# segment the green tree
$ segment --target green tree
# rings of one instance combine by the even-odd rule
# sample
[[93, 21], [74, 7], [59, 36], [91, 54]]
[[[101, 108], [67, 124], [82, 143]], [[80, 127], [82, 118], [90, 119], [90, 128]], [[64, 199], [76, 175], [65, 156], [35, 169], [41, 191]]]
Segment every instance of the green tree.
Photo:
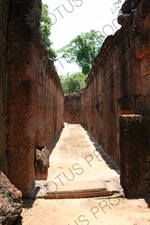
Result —
[[76, 92], [80, 92], [85, 86], [85, 80], [87, 76], [88, 75], [86, 75], [81, 72], [78, 72], [70, 75], [69, 74], [66, 76], [60, 76], [60, 78], [63, 88], [65, 94], [71, 94]]
[[40, 23], [40, 28], [41, 38], [43, 43], [46, 47], [50, 58], [54, 61], [57, 56], [57, 55], [56, 51], [52, 48], [52, 44], [53, 44], [49, 37], [51, 33], [50, 29], [51, 25], [51, 20], [49, 16], [49, 9], [47, 4], [43, 4], [42, 2], [42, 9]]
[[82, 73], [87, 74], [88, 74], [94, 59], [101, 47], [104, 40], [104, 36], [98, 32], [94, 30], [90, 30], [92, 31], [86, 33], [82, 33], [73, 39], [69, 44], [62, 48], [58, 50], [59, 51], [57, 52], [62, 54], [61, 57], [66, 59], [68, 63], [70, 63], [74, 62], [82, 69]]

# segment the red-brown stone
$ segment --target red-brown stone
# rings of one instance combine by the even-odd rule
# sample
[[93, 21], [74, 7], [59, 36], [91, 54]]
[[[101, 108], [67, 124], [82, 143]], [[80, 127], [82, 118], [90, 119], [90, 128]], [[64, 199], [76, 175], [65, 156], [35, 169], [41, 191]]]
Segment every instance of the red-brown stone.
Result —
[[[0, 66], [2, 63], [0, 74], [0, 85], [1, 89], [0, 98], [0, 126], [0, 170], [7, 171], [7, 175], [12, 183], [21, 190], [24, 196], [28, 196], [34, 187], [35, 175], [34, 160], [35, 162], [35, 147], [38, 145], [48, 146], [57, 133], [63, 128], [63, 107], [64, 95], [58, 75], [52, 62], [48, 56], [45, 48], [41, 42], [41, 38], [39, 32], [39, 22], [41, 11], [41, 0], [19, 1], [11, 0], [13, 1], [0, 1], [0, 15], [2, 15], [2, 20], [0, 20], [1, 29], [0, 32]], [[31, 11], [34, 15], [28, 15]]]
[[13, 185], [10, 182], [7, 178], [2, 172], [0, 175], [0, 224], [10, 225], [18, 218], [21, 213], [23, 204], [22, 200], [22, 196], [21, 191], [20, 191]]
[[64, 105], [64, 111], [65, 119], [64, 117], [65, 122], [71, 123], [74, 124], [80, 124], [78, 123], [82, 124], [82, 119], [81, 102], [81, 97], [80, 93], [76, 93], [71, 95], [65, 96]]
[[49, 162], [49, 158], [50, 152], [48, 149], [44, 148], [40, 149], [42, 150], [36, 149], [35, 165], [35, 172], [36, 180], [46, 180], [48, 175]]

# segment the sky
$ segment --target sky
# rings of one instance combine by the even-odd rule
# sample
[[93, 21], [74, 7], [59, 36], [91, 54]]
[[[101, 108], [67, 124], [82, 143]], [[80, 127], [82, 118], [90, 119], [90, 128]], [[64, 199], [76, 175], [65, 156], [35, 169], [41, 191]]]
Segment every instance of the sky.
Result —
[[[57, 50], [63, 47], [69, 43], [73, 39], [78, 35], [82, 33], [88, 32], [93, 29], [101, 33], [106, 36], [114, 34], [120, 27], [117, 22], [117, 12], [114, 15], [111, 10], [113, 6], [113, 0], [43, 0], [41, 1], [49, 6], [49, 15], [52, 21], [51, 32], [50, 38], [53, 43], [53, 49]], [[75, 63], [69, 64], [63, 59], [59, 58], [55, 65], [59, 75], [65, 75], [68, 73], [72, 73], [80, 71], [79, 67]]]

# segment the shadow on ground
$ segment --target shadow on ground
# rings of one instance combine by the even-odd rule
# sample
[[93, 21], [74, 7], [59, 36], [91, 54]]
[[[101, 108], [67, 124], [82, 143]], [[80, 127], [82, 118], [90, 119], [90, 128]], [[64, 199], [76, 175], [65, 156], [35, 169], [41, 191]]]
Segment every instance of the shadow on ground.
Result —
[[21, 215], [23, 215], [18, 217], [18, 219], [11, 225], [22, 225], [22, 223], [23, 217], [21, 217], [25, 215], [24, 214], [28, 212], [31, 208], [33, 208], [34, 203], [36, 199], [34, 198], [25, 198], [21, 199], [23, 200], [23, 211]]
[[150, 207], [150, 193], [148, 196], [144, 198], [144, 199], [148, 206], [149, 209]]
[[21, 216], [11, 225], [22, 225], [23, 224], [22, 221], [23, 218]]
[[[31, 192], [31, 197], [29, 198], [23, 198], [23, 211], [21, 215], [23, 216], [19, 216], [19, 218], [11, 225], [20, 225], [24, 224], [22, 222], [24, 214], [28, 212], [32, 208], [35, 206], [34, 203], [36, 198], [35, 197], [38, 191], [39, 191], [39, 187], [36, 187], [32, 193]], [[62, 132], [63, 128], [57, 133], [57, 134], [54, 138], [51, 143], [47, 148], [50, 152], [51, 155], [57, 143], [58, 142]]]
[[107, 164], [109, 168], [115, 170], [116, 173], [120, 175], [120, 170], [119, 168], [107, 154], [103, 149], [103, 148], [102, 144], [98, 143], [94, 138], [92, 134], [87, 131], [86, 129], [82, 126], [84, 130], [86, 130], [87, 134], [94, 146], [96, 150], [102, 157], [106, 164]]
[[62, 128], [56, 135], [51, 142], [50, 145], [49, 144], [47, 148], [50, 152], [51, 155], [56, 145], [60, 138], [62, 132], [64, 128]]

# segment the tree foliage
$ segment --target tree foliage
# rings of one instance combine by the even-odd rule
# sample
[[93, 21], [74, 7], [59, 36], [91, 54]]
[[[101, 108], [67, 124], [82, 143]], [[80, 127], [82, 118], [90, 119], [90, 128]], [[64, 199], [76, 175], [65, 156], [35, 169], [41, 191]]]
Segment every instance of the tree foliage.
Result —
[[49, 9], [47, 4], [43, 4], [42, 2], [42, 9], [40, 23], [40, 28], [41, 38], [43, 43], [46, 47], [50, 58], [53, 60], [57, 57], [57, 55], [56, 51], [52, 48], [52, 44], [53, 44], [49, 37], [51, 33], [50, 29], [51, 25], [51, 20], [49, 16]]
[[60, 78], [63, 88], [65, 94], [71, 94], [76, 92], [80, 92], [85, 86], [85, 80], [87, 76], [88, 75], [86, 75], [81, 72], [78, 72], [70, 75], [69, 74], [66, 76], [60, 76]]
[[66, 59], [68, 63], [70, 63], [74, 62], [82, 69], [82, 73], [87, 74], [88, 74], [94, 59], [101, 47], [104, 40], [104, 36], [98, 32], [94, 30], [89, 31], [91, 32], [82, 33], [73, 39], [69, 44], [62, 48], [57, 51], [63, 55], [61, 57]]

